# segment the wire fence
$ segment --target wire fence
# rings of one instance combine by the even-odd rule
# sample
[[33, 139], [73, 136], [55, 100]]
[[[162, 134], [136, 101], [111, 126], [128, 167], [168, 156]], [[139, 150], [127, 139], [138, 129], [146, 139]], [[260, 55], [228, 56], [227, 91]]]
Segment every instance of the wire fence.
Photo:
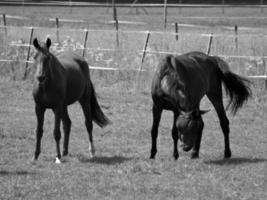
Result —
[[[124, 30], [76, 29], [64, 28], [57, 26], [55, 28], [37, 27], [29, 27], [7, 26], [4, 25], [0, 27], [0, 37], [2, 34], [3, 42], [0, 58], [0, 63], [11, 63], [9, 62], [24, 64], [24, 78], [27, 78], [28, 68], [28, 63], [33, 64], [32, 55], [31, 42], [34, 37], [45, 39], [46, 35], [50, 35], [54, 44], [52, 51], [59, 52], [65, 49], [70, 49], [77, 52], [88, 60], [92, 69], [113, 71], [120, 70], [130, 70], [137, 71], [139, 74], [148, 70], [154, 70], [160, 57], [165, 54], [181, 54], [190, 51], [200, 51], [205, 52], [211, 55], [216, 55], [224, 58], [229, 61], [231, 66], [238, 65], [234, 67], [234, 71], [254, 79], [264, 79], [267, 89], [267, 70], [265, 64], [267, 57], [265, 53], [267, 50], [262, 44], [266, 43], [267, 37], [263, 34], [238, 33], [236, 28], [232, 33], [198, 33], [194, 32], [188, 33], [178, 33], [174, 28], [174, 32], [164, 31], [154, 31]], [[19, 56], [20, 52], [23, 56]]]

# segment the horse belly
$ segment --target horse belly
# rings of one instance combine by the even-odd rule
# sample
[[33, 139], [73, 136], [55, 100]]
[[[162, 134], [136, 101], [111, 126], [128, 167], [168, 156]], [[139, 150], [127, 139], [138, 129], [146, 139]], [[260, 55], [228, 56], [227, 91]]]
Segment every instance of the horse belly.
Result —
[[66, 95], [65, 104], [69, 105], [80, 99], [83, 95], [85, 91], [86, 87], [86, 81], [82, 78], [78, 79], [68, 81]]

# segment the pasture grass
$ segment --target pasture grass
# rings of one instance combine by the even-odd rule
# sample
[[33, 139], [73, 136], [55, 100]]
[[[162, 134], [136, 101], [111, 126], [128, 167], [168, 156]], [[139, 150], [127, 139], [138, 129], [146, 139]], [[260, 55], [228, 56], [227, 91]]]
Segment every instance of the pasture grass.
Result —
[[[55, 164], [55, 143], [52, 135], [53, 117], [51, 110], [46, 112], [41, 156], [36, 164], [31, 164], [35, 143], [35, 129], [36, 121], [34, 111], [34, 105], [31, 95], [32, 81], [12, 81], [2, 77], [0, 81], [0, 112], [1, 116], [0, 129], [0, 199], [158, 199], [265, 199], [266, 195], [266, 128], [266, 111], [267, 105], [266, 92], [257, 94], [257, 99], [252, 98], [236, 116], [229, 115], [231, 133], [230, 140], [233, 153], [233, 157], [228, 160], [223, 159], [223, 137], [214, 109], [204, 116], [205, 127], [199, 159], [191, 161], [189, 153], [185, 153], [180, 149], [180, 158], [175, 162], [172, 157], [172, 144], [171, 133], [172, 115], [169, 111], [163, 113], [159, 131], [158, 146], [158, 153], [155, 160], [148, 159], [150, 150], [150, 129], [152, 121], [151, 112], [151, 100], [148, 89], [138, 93], [133, 90], [120, 90], [116, 88], [99, 86], [94, 79], [99, 101], [104, 111], [113, 123], [104, 129], [94, 126], [93, 132], [96, 149], [96, 156], [93, 160], [88, 158], [88, 138], [84, 124], [84, 120], [80, 106], [76, 103], [68, 108], [73, 123], [70, 139], [69, 156], [63, 158], [63, 163], [59, 165]], [[204, 98], [201, 108], [211, 108], [211, 104]]]
[[[30, 163], [35, 145], [35, 129], [36, 123], [33, 100], [31, 94], [34, 66], [30, 65], [29, 80], [21, 81], [25, 65], [19, 61], [25, 59], [27, 48], [10, 46], [12, 42], [20, 40], [25, 44], [29, 39], [29, 31], [22, 28], [11, 28], [6, 36], [0, 31], [0, 47], [1, 59], [14, 59], [18, 61], [14, 63], [0, 63], [0, 70], [0, 175], [0, 199], [206, 199], [258, 199], [265, 199], [267, 183], [266, 130], [267, 96], [266, 91], [262, 90], [262, 80], [253, 86], [253, 97], [235, 117], [228, 113], [231, 131], [230, 138], [233, 156], [230, 160], [223, 159], [223, 136], [214, 108], [204, 116], [205, 126], [199, 160], [190, 160], [190, 154], [179, 150], [180, 158], [175, 162], [172, 157], [172, 142], [171, 135], [172, 113], [164, 111], [160, 125], [158, 143], [158, 153], [155, 160], [148, 159], [151, 145], [150, 130], [152, 122], [150, 90], [151, 79], [161, 54], [147, 54], [143, 68], [147, 72], [141, 73], [138, 90], [136, 88], [137, 72], [132, 70], [140, 68], [141, 56], [140, 51], [143, 47], [146, 34], [128, 34], [120, 33], [120, 46], [115, 52], [87, 51], [86, 56], [90, 65], [113, 67], [119, 68], [119, 71], [103, 71], [91, 70], [91, 76], [97, 92], [99, 101], [104, 111], [114, 124], [102, 130], [95, 125], [93, 133], [96, 147], [96, 156], [93, 160], [88, 157], [88, 139], [80, 106], [76, 103], [68, 108], [73, 123], [70, 138], [70, 155], [64, 158], [61, 165], [55, 164], [55, 144], [52, 133], [53, 125], [53, 114], [48, 110], [45, 117], [44, 134], [42, 141], [42, 152], [36, 165]], [[111, 10], [107, 15], [105, 8], [101, 11], [78, 8], [73, 8], [72, 13], [68, 10], [59, 8], [27, 8], [23, 11], [13, 7], [1, 7], [0, 11], [12, 15], [25, 15], [33, 20], [22, 22], [14, 20], [8, 22], [20, 25], [41, 26], [48, 27], [35, 32], [33, 36], [43, 40], [48, 33], [52, 39], [52, 51], [58, 53], [63, 46], [81, 54], [79, 47], [83, 45], [84, 31], [69, 31], [70, 27], [75, 29], [87, 27], [102, 28], [104, 22], [111, 19]], [[216, 26], [210, 29], [194, 31], [189, 29], [181, 29], [185, 35], [176, 42], [174, 35], [151, 35], [148, 50], [185, 52], [193, 50], [201, 50], [205, 52], [208, 39], [185, 34], [199, 32], [208, 32], [222, 33]], [[212, 53], [232, 55], [266, 55], [265, 37], [239, 37], [239, 50], [235, 49], [234, 38], [226, 38], [215, 39]], [[265, 65], [259, 60], [248, 60], [228, 60], [232, 70], [243, 75], [263, 75]], [[121, 20], [128, 19], [139, 21], [143, 19], [149, 23], [144, 27], [133, 27], [138, 30], [155, 29], [162, 29], [161, 10], [150, 11], [152, 16], [127, 14], [128, 10], [118, 10], [120, 14], [126, 13]], [[94, 31], [89, 34], [87, 47], [98, 48], [116, 48], [115, 33]], [[53, 22], [44, 21], [42, 16], [54, 18], [59, 16], [63, 18], [88, 19], [88, 24], [63, 24], [64, 28], [60, 31], [60, 47], [55, 44], [57, 40]], [[265, 22], [252, 19], [240, 25], [264, 26]], [[203, 11], [182, 11], [183, 16], [201, 15]], [[201, 103], [201, 108], [213, 108], [205, 97]], [[218, 24], [235, 25], [237, 19], [229, 20], [221, 18], [226, 21]], [[219, 22], [207, 20], [200, 23], [197, 19], [194, 23], [213, 25]], [[239, 14], [250, 13], [252, 10], [241, 10]], [[214, 16], [218, 12], [213, 10], [209, 15]], [[230, 9], [227, 14], [237, 16], [236, 12], [230, 13]], [[113, 30], [114, 26], [104, 26]], [[133, 28], [124, 25], [123, 28]], [[34, 51], [31, 51], [31, 59]]]

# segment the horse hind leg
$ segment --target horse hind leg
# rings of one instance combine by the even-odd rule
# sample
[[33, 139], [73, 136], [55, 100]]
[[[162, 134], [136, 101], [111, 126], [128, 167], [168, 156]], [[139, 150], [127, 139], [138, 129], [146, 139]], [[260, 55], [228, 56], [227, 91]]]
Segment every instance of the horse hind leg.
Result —
[[229, 121], [226, 115], [225, 110], [223, 105], [222, 94], [221, 90], [220, 89], [220, 94], [207, 94], [208, 97], [212, 103], [215, 108], [216, 111], [220, 121], [220, 125], [222, 129], [224, 136], [225, 147], [225, 151], [224, 154], [225, 158], [230, 158], [231, 156], [230, 144], [229, 139], [229, 135], [230, 131], [229, 126]]
[[68, 154], [68, 148], [69, 142], [69, 138], [71, 127], [71, 122], [68, 112], [67, 107], [65, 107], [63, 108], [62, 117], [63, 127], [64, 133], [64, 137], [63, 152], [63, 156], [69, 155]]
[[160, 109], [155, 105], [154, 104], [152, 109], [153, 117], [153, 122], [151, 132], [151, 137], [152, 141], [151, 150], [150, 159], [154, 159], [157, 152], [157, 143], [158, 131], [158, 127], [160, 122], [162, 111], [162, 109]]
[[81, 106], [85, 117], [85, 124], [89, 137], [89, 157], [93, 158], [95, 154], [95, 147], [93, 141], [93, 133], [92, 135], [93, 127], [93, 122], [91, 110], [91, 106], [89, 102], [90, 102], [89, 100], [87, 101], [81, 100], [83, 101], [80, 101]]

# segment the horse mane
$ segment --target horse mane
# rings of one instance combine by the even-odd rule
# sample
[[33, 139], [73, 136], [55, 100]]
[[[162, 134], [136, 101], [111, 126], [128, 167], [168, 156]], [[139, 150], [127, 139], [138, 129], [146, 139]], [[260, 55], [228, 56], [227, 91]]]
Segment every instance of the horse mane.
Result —
[[177, 63], [178, 61], [175, 56], [171, 55], [167, 55], [160, 65], [159, 76], [160, 80], [162, 80], [164, 76], [166, 76], [170, 77], [171, 83], [170, 83], [171, 85], [169, 86], [179, 85], [183, 87], [184, 87], [184, 82], [182, 77], [179, 73], [180, 69], [177, 69], [184, 66], [180, 63], [181, 62]]
[[[177, 60], [175, 56], [171, 55], [167, 55], [167, 56], [163, 58], [161, 62], [159, 63], [157, 77], [155, 82], [154, 83], [155, 88], [159, 88], [154, 91], [154, 92], [159, 93], [157, 94], [164, 93], [163, 94], [171, 97], [175, 100], [174, 104], [176, 104], [181, 101], [181, 96], [184, 96], [186, 94], [184, 81], [182, 77], [177, 70], [177, 67], [180, 67], [180, 64], [177, 64], [176, 61]], [[163, 88], [163, 84], [167, 86], [167, 88]]]

